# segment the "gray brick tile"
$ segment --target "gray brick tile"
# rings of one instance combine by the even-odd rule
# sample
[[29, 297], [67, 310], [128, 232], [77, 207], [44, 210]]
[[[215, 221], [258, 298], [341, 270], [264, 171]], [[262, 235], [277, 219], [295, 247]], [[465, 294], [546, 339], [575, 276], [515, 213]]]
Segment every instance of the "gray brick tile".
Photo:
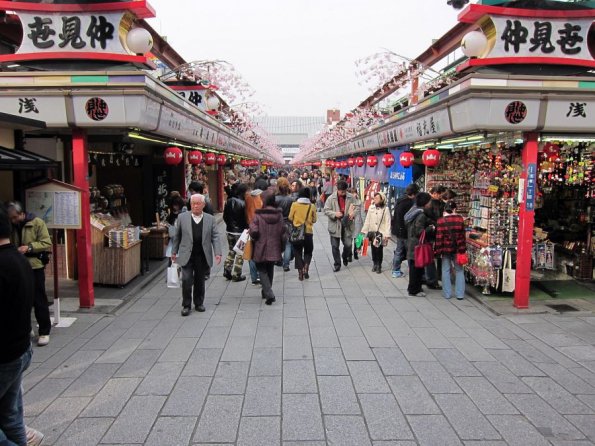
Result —
[[184, 362], [188, 360], [194, 349], [198, 341], [198, 338], [182, 338], [176, 336], [171, 341], [159, 358], [158, 362]]
[[308, 320], [305, 318], [285, 318], [284, 321], [283, 332], [284, 336], [307, 336], [309, 333], [309, 329]]
[[328, 441], [329, 444], [333, 444], [345, 446], [362, 446], [371, 445], [371, 443], [363, 418], [359, 416], [333, 416], [325, 415], [325, 424]]
[[495, 358], [484, 348], [472, 339], [470, 338], [452, 338], [451, 341], [455, 348], [456, 348], [470, 361], [495, 361]]
[[545, 373], [538, 368], [514, 350], [489, 350], [490, 354], [497, 359], [500, 363], [504, 365], [515, 375], [520, 377], [523, 376], [545, 376]]
[[321, 327], [311, 326], [310, 331], [311, 340], [313, 347], [326, 348], [339, 347], [340, 345], [338, 337], [334, 328], [334, 326], [322, 326]]
[[70, 446], [91, 445], [98, 444], [114, 420], [113, 418], [94, 418], [90, 419], [84, 418], [78, 418], [73, 421], [55, 443], [56, 445], [65, 446]]
[[168, 395], [171, 391], [177, 380], [185, 364], [181, 362], [166, 362], [161, 363], [157, 362], [143, 380], [134, 393], [138, 395]]
[[523, 394], [513, 394], [506, 397], [518, 408], [521, 413], [527, 417], [530, 421], [542, 435], [560, 440], [577, 440], [584, 439], [584, 436], [540, 397], [534, 394], [529, 395]]
[[216, 372], [220, 357], [222, 352], [221, 348], [214, 349], [208, 348], [197, 348], [192, 353], [182, 373], [182, 376], [214, 376]]
[[162, 352], [159, 350], [136, 349], [119, 368], [115, 374], [115, 377], [137, 377], [144, 378], [149, 372]]
[[457, 349], [432, 349], [431, 352], [441, 365], [453, 376], [483, 376]]
[[377, 362], [375, 361], [349, 361], [348, 363], [349, 370], [357, 393], [390, 393], [391, 391], [381, 370]]
[[373, 440], [408, 439], [413, 439], [413, 434], [393, 395], [391, 394], [360, 394], [359, 398], [368, 429]]
[[189, 442], [195, 425], [197, 421], [197, 417], [159, 417], [156, 421], [154, 426], [147, 440], [144, 444], [146, 446], [161, 446], [165, 445], [172, 446], [186, 446]]
[[509, 446], [546, 446], [550, 444], [523, 416], [507, 415], [489, 415], [488, 419], [499, 432]]
[[388, 330], [384, 327], [380, 326], [364, 326], [362, 328], [364, 335], [367, 340], [370, 347], [393, 347], [397, 345]]
[[590, 441], [595, 443], [595, 415], [570, 415], [566, 417], [566, 418], [585, 434]]
[[458, 445], [463, 445], [443, 415], [411, 415], [407, 417], [420, 446], [434, 446], [439, 445], [443, 446]]
[[430, 393], [434, 394], [439, 393], [462, 393], [462, 391], [446, 370], [445, 370], [439, 362], [411, 362], [411, 365]]
[[109, 429], [101, 441], [108, 443], [122, 443], [126, 442], [131, 443], [144, 443], [158, 414], [166, 399], [164, 396], [134, 396], [128, 402], [121, 413]]
[[333, 318], [333, 321], [336, 332], [339, 337], [363, 337], [364, 335], [356, 319], [352, 315], [350, 319], [342, 318], [339, 319]]
[[448, 340], [437, 328], [433, 327], [421, 327], [419, 328], [415, 328], [413, 329], [415, 333], [420, 339], [427, 348], [432, 349], [445, 349], [452, 348], [452, 344]]
[[252, 376], [280, 376], [282, 373], [282, 348], [254, 348], [252, 358], [249, 374]]
[[245, 390], [249, 367], [249, 362], [220, 362], [210, 390], [210, 394], [225, 394], [229, 395], [234, 394], [243, 394]]
[[360, 414], [360, 408], [358, 404], [357, 399], [351, 380], [350, 376], [318, 376], [318, 382], [320, 395], [320, 399], [322, 404], [322, 413], [327, 414], [336, 414], [341, 415]]
[[504, 342], [517, 352], [524, 358], [529, 361], [535, 363], [543, 362], [548, 363], [554, 363], [555, 361], [524, 340], [505, 340]]
[[314, 362], [311, 360], [293, 360], [289, 361], [283, 361], [283, 393], [317, 393], [317, 386], [314, 368]]
[[595, 395], [595, 387], [594, 387], [581, 378], [574, 374], [577, 368], [568, 369], [559, 364], [541, 363], [537, 365], [537, 366], [556, 382], [563, 387], [569, 392], [575, 394], [588, 394]]
[[441, 412], [420, 380], [417, 376], [391, 376], [387, 378], [391, 388], [404, 414], [440, 414]]
[[344, 356], [346, 360], [374, 360], [374, 356], [365, 338], [363, 337], [340, 337], [339, 339]]
[[254, 337], [235, 337], [229, 336], [221, 357], [221, 361], [250, 361], [254, 342]]
[[207, 325], [208, 321], [207, 319], [197, 318], [191, 318], [184, 319], [180, 327], [176, 333], [175, 336], [179, 338], [200, 338], [203, 332]]
[[65, 361], [48, 376], [50, 378], [77, 378], [103, 353], [100, 351], [87, 351], [81, 350], [76, 352]]
[[[255, 338], [256, 332], [258, 325], [258, 318], [251, 318], [243, 319], [237, 318], [234, 322], [231, 329], [230, 334], [231, 337], [250, 337]], [[241, 315], [239, 313], [243, 310], [239, 310], [238, 317]]]
[[395, 347], [396, 348], [374, 348], [373, 351], [376, 358], [385, 376], [386, 375], [413, 375], [414, 373], [409, 363], [399, 348]]
[[197, 345], [198, 348], [206, 348], [204, 349], [213, 348], [224, 348], [230, 330], [230, 326], [213, 326], [209, 323], [203, 332], [201, 336]]
[[214, 395], [210, 395], [206, 402], [205, 407], [194, 436], [193, 441], [198, 442], [206, 442], [210, 443], [219, 442], [235, 442], [239, 425], [242, 406], [243, 396], [239, 395], [228, 395], [224, 396]]
[[133, 393], [136, 388], [141, 382], [141, 378], [114, 378], [109, 380], [106, 384], [81, 414], [82, 417], [116, 417], [120, 412]]
[[92, 364], [89, 368], [66, 389], [62, 395], [64, 397], [87, 396], [95, 396], [114, 374], [118, 368], [120, 364]]
[[49, 405], [46, 410], [35, 419], [35, 427], [45, 434], [44, 442], [48, 444], [54, 443], [58, 438], [77, 417], [91, 399], [90, 397], [74, 397], [70, 398], [58, 398]]
[[515, 414], [519, 413], [486, 378], [480, 377], [459, 377], [455, 379], [459, 385], [478, 407], [483, 414], [496, 414], [500, 415]]
[[495, 336], [491, 332], [484, 328], [468, 328], [464, 330], [469, 334], [469, 336], [473, 339], [482, 347], [488, 349], [502, 349], [506, 350], [510, 348]]
[[442, 411], [456, 431], [460, 438], [466, 440], [499, 440], [501, 437], [488, 421], [478, 410], [471, 400], [466, 395], [450, 394], [435, 395], [435, 399]]
[[435, 360], [435, 359], [429, 350], [425, 346], [421, 340], [416, 336], [408, 336], [406, 337], [396, 337], [395, 340], [398, 346], [402, 352], [409, 361], [431, 361]]
[[138, 339], [125, 339], [123, 338], [118, 340], [95, 361], [98, 363], [121, 363], [125, 362], [132, 353], [139, 345], [142, 341]]
[[577, 398], [582, 402], [588, 406], [595, 412], [595, 395], [577, 395]]
[[312, 359], [312, 350], [309, 336], [283, 336], [283, 360], [302, 359]]
[[592, 410], [586, 406], [575, 397], [550, 378], [532, 377], [526, 377], [522, 380], [527, 384], [540, 396], [561, 414], [591, 414]]
[[265, 377], [249, 377], [243, 409], [242, 416], [276, 416], [281, 415], [281, 376]]
[[432, 320], [431, 322], [433, 326], [439, 330], [441, 334], [447, 338], [466, 338], [470, 336], [466, 333], [463, 329], [450, 319], [446, 318], [443, 318], [438, 320]]
[[496, 364], [493, 362], [476, 362], [475, 365], [492, 384], [502, 393], [534, 393], [531, 389], [518, 378], [511, 373], [508, 369], [500, 364]]
[[170, 394], [161, 414], [165, 416], [193, 416], [197, 417], [200, 413], [210, 386], [211, 381], [211, 377], [186, 377], [182, 376], [178, 380]]
[[282, 401], [282, 411], [283, 415], [282, 426], [282, 432], [283, 440], [325, 440], [325, 435], [323, 427], [321, 411], [319, 403], [318, 395], [308, 394], [299, 394], [297, 395], [285, 394]]
[[279, 417], [243, 417], [241, 420], [237, 445], [240, 446], [252, 446], [256, 445], [263, 446], [276, 446], [280, 444], [280, 436], [281, 438], [280, 426], [281, 422]]
[[349, 374], [342, 352], [341, 348], [313, 348], [317, 376], [318, 375], [345, 375]]

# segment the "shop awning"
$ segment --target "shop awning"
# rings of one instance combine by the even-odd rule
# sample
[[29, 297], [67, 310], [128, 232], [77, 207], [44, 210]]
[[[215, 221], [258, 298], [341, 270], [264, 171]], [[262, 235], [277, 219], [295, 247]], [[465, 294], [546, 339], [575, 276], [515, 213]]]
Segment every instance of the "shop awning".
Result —
[[25, 170], [44, 169], [48, 168], [59, 167], [59, 163], [55, 161], [37, 154], [23, 150], [4, 149], [0, 147], [0, 170]]
[[44, 121], [18, 116], [11, 114], [0, 112], [0, 128], [7, 128], [19, 130], [33, 130], [42, 129], [46, 128], [46, 124]]

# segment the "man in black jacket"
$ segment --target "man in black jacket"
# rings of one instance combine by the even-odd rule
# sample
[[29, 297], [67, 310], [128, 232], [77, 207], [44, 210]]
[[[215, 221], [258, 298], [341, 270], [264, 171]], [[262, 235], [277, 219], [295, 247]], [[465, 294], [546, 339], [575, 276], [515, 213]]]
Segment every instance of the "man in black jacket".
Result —
[[404, 276], [404, 274], [401, 270], [401, 265], [403, 261], [407, 259], [407, 229], [405, 225], [404, 218], [405, 214], [410, 210], [414, 203], [415, 197], [419, 191], [419, 187], [415, 184], [409, 184], [405, 190], [405, 195], [399, 198], [396, 203], [392, 221], [392, 234], [396, 236], [397, 242], [393, 257], [392, 276], [394, 278], [399, 278]]
[[0, 296], [0, 350], [0, 444], [9, 444], [26, 445], [27, 441], [23, 416], [22, 390], [21, 385], [23, 372], [27, 369], [30, 363], [32, 354], [30, 338], [31, 326], [31, 312], [34, 296], [34, 277], [32, 268], [28, 261], [9, 240], [11, 228], [7, 210], [0, 204], [0, 288], [2, 292]]
[[244, 230], [249, 228], [246, 216], [246, 209], [244, 197], [248, 189], [248, 185], [242, 183], [237, 186], [233, 192], [233, 196], [229, 197], [225, 205], [223, 215], [223, 219], [226, 225], [226, 231], [229, 247], [229, 251], [226, 259], [224, 263], [224, 277], [235, 282], [243, 281], [247, 278], [242, 275], [243, 261], [243, 256], [234, 251], [234, 247]]

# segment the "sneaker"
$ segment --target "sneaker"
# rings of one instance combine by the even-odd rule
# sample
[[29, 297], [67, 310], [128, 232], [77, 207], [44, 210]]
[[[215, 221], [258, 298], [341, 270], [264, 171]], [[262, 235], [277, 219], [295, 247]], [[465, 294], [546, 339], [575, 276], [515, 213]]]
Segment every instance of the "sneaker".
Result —
[[45, 346], [49, 344], [50, 336], [48, 335], [38, 336], [37, 345], [40, 346]]
[[34, 429], [27, 426], [26, 425], [26, 430], [27, 446], [37, 446], [41, 445], [44, 437], [44, 434]]
[[410, 297], [426, 297], [426, 293], [422, 292], [420, 292], [416, 294], [409, 294]]
[[255, 285], [260, 285], [261, 283], [260, 279], [255, 279], [257, 280], [252, 281], [252, 284]]
[[398, 271], [392, 271], [392, 278], [399, 278], [404, 277], [404, 273], [402, 271]]

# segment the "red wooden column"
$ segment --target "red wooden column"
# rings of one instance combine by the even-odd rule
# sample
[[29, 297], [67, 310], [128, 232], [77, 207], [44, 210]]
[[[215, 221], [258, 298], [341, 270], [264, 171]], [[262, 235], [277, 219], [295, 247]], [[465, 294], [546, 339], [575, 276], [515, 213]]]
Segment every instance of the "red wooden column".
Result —
[[88, 151], [86, 133], [83, 129], [75, 128], [72, 133], [73, 167], [74, 181], [74, 185], [81, 189], [81, 217], [82, 225], [81, 229], [76, 231], [77, 249], [78, 282], [79, 288], [79, 304], [81, 308], [90, 308], [94, 306], [93, 271], [91, 237], [90, 204], [88, 174]]
[[222, 212], [225, 204], [224, 199], [224, 168], [223, 164], [218, 164], [217, 171], [217, 211]]
[[523, 171], [521, 175], [519, 196], [523, 197], [522, 203], [520, 203], [519, 216], [518, 247], [517, 255], [516, 278], [515, 290], [513, 303], [516, 308], [525, 309], [529, 307], [531, 262], [533, 242], [534, 216], [534, 207], [536, 190], [537, 172], [538, 142], [538, 133], [527, 133], [525, 136], [525, 143], [522, 153]]

